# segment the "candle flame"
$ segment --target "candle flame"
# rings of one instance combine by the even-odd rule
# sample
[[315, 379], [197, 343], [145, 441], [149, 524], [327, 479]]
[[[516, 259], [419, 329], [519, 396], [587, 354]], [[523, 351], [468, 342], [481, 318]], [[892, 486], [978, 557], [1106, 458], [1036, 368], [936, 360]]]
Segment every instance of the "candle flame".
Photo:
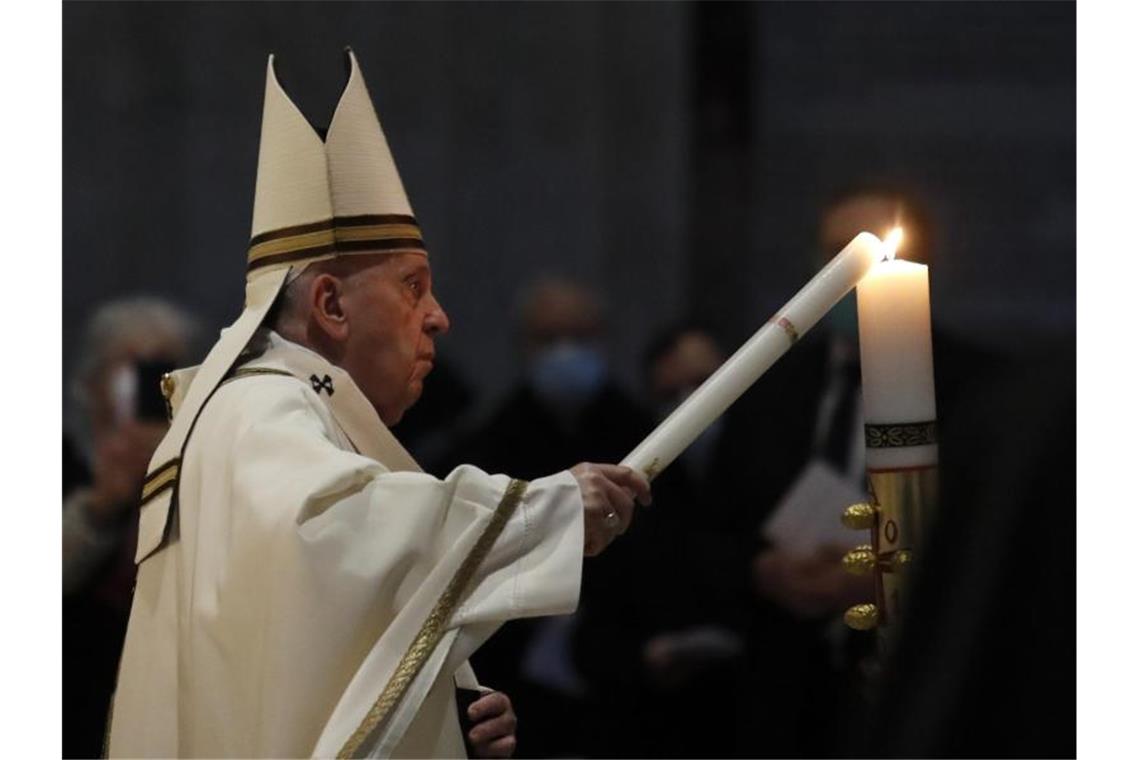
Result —
[[894, 260], [897, 250], [903, 239], [903, 229], [900, 227], [894, 227], [886, 237], [883, 242], [883, 246], [886, 260]]

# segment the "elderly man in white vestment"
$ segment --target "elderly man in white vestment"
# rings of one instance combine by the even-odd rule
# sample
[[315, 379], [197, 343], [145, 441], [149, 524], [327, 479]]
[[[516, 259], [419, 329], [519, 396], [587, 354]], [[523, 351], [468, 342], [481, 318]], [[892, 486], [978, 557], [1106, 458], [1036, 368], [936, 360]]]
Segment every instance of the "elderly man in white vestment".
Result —
[[598, 553], [628, 526], [636, 501], [649, 502], [648, 482], [624, 467], [588, 464], [528, 483], [464, 466], [440, 480], [424, 473], [388, 430], [418, 398], [448, 318], [433, 295], [428, 255], [353, 54], [348, 50], [349, 77], [326, 136], [318, 135], [284, 93], [269, 62], [244, 310], [199, 367], [177, 371], [164, 384], [173, 408], [171, 430], [158, 449], [143, 487], [138, 550], [139, 573], [110, 726], [108, 751], [113, 756], [297, 756], [454, 757], [467, 753], [456, 700], [457, 687], [485, 692], [470, 706], [468, 743], [480, 756], [508, 756], [513, 751], [515, 719], [508, 697], [480, 686], [466, 660], [506, 619], [568, 613], [577, 605], [583, 556]]

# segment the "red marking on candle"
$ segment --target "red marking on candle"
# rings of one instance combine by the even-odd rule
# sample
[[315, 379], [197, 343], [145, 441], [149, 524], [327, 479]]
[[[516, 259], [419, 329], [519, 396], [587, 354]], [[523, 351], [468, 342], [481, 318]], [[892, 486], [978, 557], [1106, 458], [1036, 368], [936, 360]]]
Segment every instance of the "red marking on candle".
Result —
[[793, 323], [785, 317], [780, 317], [775, 323], [782, 328], [788, 336], [792, 343], [796, 342], [799, 338], [798, 332]]

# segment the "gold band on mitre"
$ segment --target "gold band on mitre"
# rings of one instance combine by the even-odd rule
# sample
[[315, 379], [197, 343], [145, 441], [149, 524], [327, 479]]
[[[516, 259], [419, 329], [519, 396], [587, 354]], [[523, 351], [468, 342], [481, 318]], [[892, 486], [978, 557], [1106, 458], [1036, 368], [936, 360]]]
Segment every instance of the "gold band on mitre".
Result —
[[417, 251], [427, 253], [419, 226], [413, 216], [402, 214], [369, 214], [365, 215], [336, 217], [318, 222], [279, 229], [260, 234], [251, 239], [249, 248], [247, 274], [273, 265], [294, 264], [343, 254], [405, 251]]

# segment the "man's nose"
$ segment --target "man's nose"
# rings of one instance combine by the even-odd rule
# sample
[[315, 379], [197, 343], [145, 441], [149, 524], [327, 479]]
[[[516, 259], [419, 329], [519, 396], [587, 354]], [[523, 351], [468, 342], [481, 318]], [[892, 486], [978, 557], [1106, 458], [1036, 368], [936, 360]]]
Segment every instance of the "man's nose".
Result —
[[439, 335], [446, 334], [450, 328], [450, 320], [434, 295], [431, 295], [432, 299], [428, 315], [425, 321], [425, 331], [432, 335]]

